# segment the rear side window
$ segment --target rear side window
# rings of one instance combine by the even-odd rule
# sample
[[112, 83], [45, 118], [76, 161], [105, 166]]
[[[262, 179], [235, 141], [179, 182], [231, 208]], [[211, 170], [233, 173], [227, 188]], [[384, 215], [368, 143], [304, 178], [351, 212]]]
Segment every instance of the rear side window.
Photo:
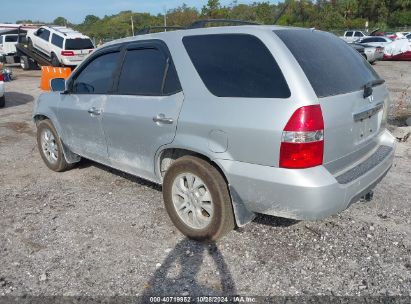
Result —
[[80, 94], [107, 94], [112, 88], [113, 78], [113, 74], [116, 67], [119, 56], [119, 52], [112, 53], [108, 53], [100, 56], [91, 61], [79, 74], [74, 81], [72, 87], [72, 92]]
[[192, 62], [203, 82], [209, 91], [216, 96], [221, 97], [239, 97], [262, 98], [286, 98], [290, 97], [290, 91], [286, 81], [277, 63], [267, 48], [258, 38], [251, 35], [241, 34], [216, 34], [212, 35], [188, 36], [183, 38], [184, 45]]
[[347, 36], [351, 37], [353, 34], [353, 32], [351, 31], [348, 32], [347, 31], [345, 36]]
[[16, 36], [6, 36], [5, 38], [5, 42], [17, 42], [18, 38], [17, 34]]
[[355, 91], [361, 90], [366, 83], [379, 78], [377, 74], [358, 52], [342, 40], [332, 34], [320, 31], [316, 31], [301, 29], [294, 29], [290, 30], [275, 30], [274, 32], [285, 44], [298, 62], [312, 86], [318, 97], [323, 97], [347, 93]]
[[52, 41], [51, 39], [52, 44], [60, 48], [63, 48], [63, 44], [64, 38], [62, 38], [62, 37], [55, 34], [52, 34]]
[[360, 32], [355, 32], [354, 36], [357, 37], [363, 37], [364, 35]]
[[142, 49], [128, 50], [124, 60], [123, 66], [119, 80], [118, 89], [118, 94], [133, 95], [153, 95], [157, 96], [174, 93], [180, 90], [180, 85], [174, 67], [162, 52], [155, 48], [140, 48]]
[[95, 47], [90, 39], [77, 38], [75, 39], [66, 39], [65, 46], [65, 50], [77, 50], [88, 49], [92, 49]]

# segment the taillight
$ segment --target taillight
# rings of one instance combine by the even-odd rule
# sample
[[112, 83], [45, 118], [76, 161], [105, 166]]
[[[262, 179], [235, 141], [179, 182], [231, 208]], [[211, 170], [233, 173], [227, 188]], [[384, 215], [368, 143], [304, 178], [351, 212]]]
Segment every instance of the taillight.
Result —
[[323, 160], [324, 138], [324, 124], [320, 105], [302, 106], [294, 112], [283, 130], [280, 151], [279, 167], [284, 168], [288, 168], [299, 169], [317, 166], [322, 164]]
[[2, 73], [0, 70], [0, 81], [4, 81], [4, 78]]
[[74, 52], [72, 51], [61, 51], [61, 55], [64, 56], [74, 56]]

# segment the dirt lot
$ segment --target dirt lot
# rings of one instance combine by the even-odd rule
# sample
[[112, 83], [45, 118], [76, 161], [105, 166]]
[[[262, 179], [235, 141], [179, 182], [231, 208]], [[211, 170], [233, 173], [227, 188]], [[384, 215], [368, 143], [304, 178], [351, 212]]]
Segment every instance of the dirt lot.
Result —
[[[231, 233], [216, 244], [201, 244], [185, 239], [172, 225], [163, 207], [161, 189], [155, 185], [89, 161], [84, 161], [72, 170], [64, 173], [54, 173], [44, 165], [37, 150], [35, 139], [35, 128], [31, 120], [32, 101], [40, 94], [38, 72], [23, 72], [17, 69], [14, 72], [18, 79], [6, 85], [6, 107], [0, 111], [0, 295], [146, 295], [150, 294], [207, 295], [230, 294], [255, 295], [411, 295], [411, 140], [399, 143], [393, 168], [376, 189], [373, 201], [369, 203], [358, 203], [340, 214], [317, 222], [300, 222], [261, 215], [252, 223]], [[411, 62], [380, 62], [374, 67], [387, 81], [393, 101], [390, 111], [391, 129], [400, 137], [406, 134], [402, 119], [394, 120], [411, 114]]]

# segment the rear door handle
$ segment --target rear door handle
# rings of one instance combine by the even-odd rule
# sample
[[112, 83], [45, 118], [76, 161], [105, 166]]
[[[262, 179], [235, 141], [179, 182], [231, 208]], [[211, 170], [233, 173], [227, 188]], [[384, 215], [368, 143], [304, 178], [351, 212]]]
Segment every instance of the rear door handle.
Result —
[[153, 121], [156, 123], [165, 124], [171, 124], [173, 123], [173, 119], [171, 118], [165, 117], [165, 115], [163, 114], [159, 114], [155, 117], [153, 117]]
[[93, 107], [89, 109], [88, 108], [88, 113], [95, 115], [99, 115], [101, 114], [101, 110], [94, 107]]

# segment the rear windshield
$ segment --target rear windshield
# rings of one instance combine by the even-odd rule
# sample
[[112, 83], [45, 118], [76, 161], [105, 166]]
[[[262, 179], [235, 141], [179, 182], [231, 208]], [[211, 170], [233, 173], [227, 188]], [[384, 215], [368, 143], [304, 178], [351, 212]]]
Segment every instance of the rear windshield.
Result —
[[274, 32], [286, 45], [300, 65], [318, 97], [324, 97], [352, 92], [361, 90], [366, 83], [380, 78], [378, 75], [359, 53], [341, 39], [329, 33], [320, 31], [304, 29], [293, 29], [291, 30], [275, 30]]
[[93, 44], [90, 39], [85, 39], [79, 38], [77, 39], [66, 39], [65, 48], [65, 50], [77, 50], [88, 49], [92, 49], [94, 48]]

